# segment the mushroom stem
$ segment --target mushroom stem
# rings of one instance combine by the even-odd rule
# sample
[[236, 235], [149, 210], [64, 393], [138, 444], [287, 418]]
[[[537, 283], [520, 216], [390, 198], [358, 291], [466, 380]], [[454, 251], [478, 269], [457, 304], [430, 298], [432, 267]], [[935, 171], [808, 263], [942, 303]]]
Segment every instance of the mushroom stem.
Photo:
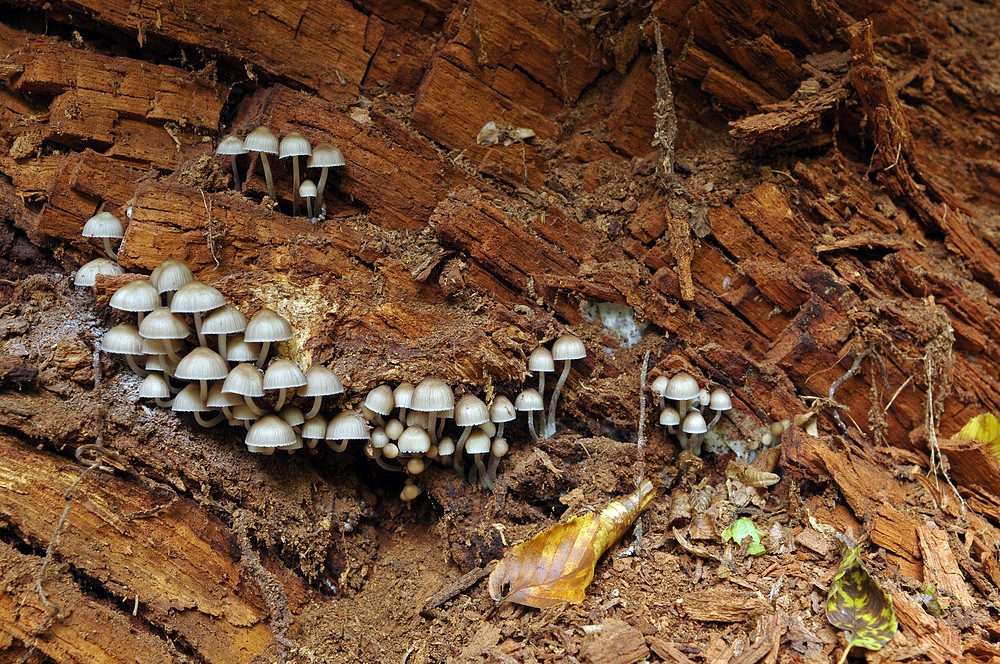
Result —
[[251, 396], [245, 395], [244, 397], [244, 401], [250, 410], [258, 417], [264, 416], [264, 410], [258, 407]]
[[138, 366], [134, 355], [126, 354], [125, 356], [128, 363], [131, 369], [138, 375], [143, 377], [147, 376], [149, 372], [142, 368]]
[[680, 445], [682, 450], [688, 450], [689, 448], [688, 438], [688, 434], [680, 430], [677, 434]]
[[321, 170], [321, 176], [317, 185], [317, 194], [316, 198], [317, 206], [317, 214], [319, 214], [322, 208], [324, 192], [328, 176], [328, 167], [324, 166]]
[[688, 399], [683, 400], [679, 400], [678, 405], [678, 410], [680, 417], [682, 423], [689, 409], [692, 400]]
[[270, 341], [261, 342], [261, 347], [260, 351], [256, 365], [259, 368], [263, 368], [270, 346]]
[[200, 386], [200, 398], [203, 403], [207, 400], [208, 392], [208, 380], [199, 380]]
[[538, 388], [538, 392], [542, 398], [543, 404], [544, 402], [545, 375], [546, 372], [539, 371]]
[[464, 464], [463, 453], [465, 444], [471, 432], [473, 427], [468, 426], [463, 428], [463, 430], [455, 445], [454, 460], [454, 467], [456, 471], [460, 476], [464, 476]]
[[233, 175], [234, 181], [234, 189], [237, 191], [242, 191], [241, 182], [236, 161], [236, 155], [231, 155], [231, 167]]
[[193, 312], [193, 316], [195, 324], [196, 333], [198, 338], [199, 346], [203, 347], [207, 347], [207, 341], [205, 336], [202, 332], [202, 314], [199, 312]]
[[695, 434], [691, 436], [688, 442], [688, 451], [696, 456], [700, 456], [702, 446], [703, 434]]
[[347, 448], [348, 444], [348, 440], [344, 439], [339, 443], [334, 443], [329, 440], [326, 441], [329, 447], [334, 451], [338, 453], [343, 453]]
[[298, 216], [298, 203], [299, 195], [298, 191], [299, 187], [299, 168], [298, 157], [293, 155], [291, 158], [293, 166], [293, 216]]
[[[167, 352], [167, 355], [175, 368], [182, 358], [181, 358], [174, 347], [172, 339], [163, 339], [163, 345]], [[167, 374], [173, 376], [172, 368]]]
[[304, 416], [306, 420], [314, 418], [319, 412], [321, 408], [322, 404], [322, 398], [324, 397], [318, 395], [314, 397], [314, 400], [312, 406], [308, 412]]
[[[483, 461], [484, 454], [475, 454], [473, 455], [476, 466], [476, 468], [471, 471], [469, 479], [470, 483], [475, 484], [476, 480], [475, 477], [478, 470], [478, 478], [481, 485], [486, 481], [487, 475], [487, 469]], [[482, 487], [485, 489], [488, 487], [484, 486]]]
[[116, 261], [118, 260], [118, 255], [113, 249], [111, 243], [110, 238], [104, 237], [103, 241], [106, 252], [110, 257], [112, 259]]
[[497, 426], [497, 431], [493, 438], [503, 438], [506, 422], [500, 422]]
[[537, 443], [539, 439], [535, 429], [533, 413], [529, 412], [528, 414], [527, 421], [529, 432], [533, 441]]
[[306, 196], [307, 214], [309, 219], [313, 219], [313, 206], [312, 202], [314, 198], [310, 196]]
[[543, 433], [545, 437], [549, 437], [555, 434], [556, 430], [556, 424], [555, 424], [557, 405], [561, 391], [568, 377], [570, 370], [571, 360], [564, 360], [564, 366], [553, 392], [551, 399], [545, 427]]
[[219, 355], [225, 359], [227, 355], [227, 334], [220, 334], [217, 336], [218, 346], [218, 351]]
[[285, 402], [286, 396], [286, 388], [280, 388], [277, 402], [275, 408], [274, 407], [275, 412], [280, 412]]
[[485, 490], [491, 490], [495, 484], [498, 467], [501, 457], [491, 455], [489, 465], [485, 475], [481, 478], [481, 487]]
[[263, 166], [269, 196], [276, 201], [276, 198], [272, 174], [267, 155], [266, 153], [261, 152], [260, 154]]
[[212, 418], [207, 420], [203, 418], [201, 412], [194, 412], [196, 422], [200, 425], [207, 428], [212, 427], [216, 425], [225, 419], [223, 413], [218, 413]]
[[[438, 439], [436, 429], [436, 411], [428, 411], [428, 417], [427, 430], [430, 437], [432, 445], [437, 445]], [[455, 449], [458, 449], [457, 445]]]
[[708, 428], [712, 428], [721, 418], [723, 411], [719, 410], [720, 411], [715, 411], [715, 414], [712, 420], [708, 424]]
[[174, 399], [165, 400], [158, 397], [154, 399], [156, 403], [160, 408], [166, 409], [170, 409], [172, 407]]
[[376, 463], [382, 468], [392, 472], [403, 472], [403, 468], [397, 465], [395, 466], [388, 464], [381, 456], [376, 458], [375, 459]]

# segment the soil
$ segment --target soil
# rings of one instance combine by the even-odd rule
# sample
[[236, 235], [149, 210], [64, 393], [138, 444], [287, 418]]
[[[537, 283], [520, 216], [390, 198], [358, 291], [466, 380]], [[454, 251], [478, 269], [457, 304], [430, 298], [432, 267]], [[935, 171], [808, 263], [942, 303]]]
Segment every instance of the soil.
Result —
[[[321, 224], [289, 221], [287, 246], [232, 222], [192, 251], [199, 274], [249, 315], [264, 305], [283, 309], [297, 333], [278, 353], [333, 368], [349, 388], [340, 405], [355, 408], [374, 385], [440, 375], [461, 393], [514, 395], [535, 380], [523, 367], [528, 352], [568, 330], [584, 339], [589, 357], [573, 366], [555, 435], [533, 443], [522, 421], [510, 429], [497, 487], [488, 493], [434, 463], [418, 477], [422, 494], [408, 505], [399, 498], [405, 479], [370, 462], [359, 445], [268, 456], [248, 453], [240, 427], [210, 428], [136, 398], [140, 380], [121, 359], [96, 351], [107, 328], [126, 319], [106, 305], [115, 280], [75, 289], [71, 274], [100, 247], [33, 227], [51, 191], [26, 196], [21, 171], [5, 173], [0, 267], [0, 426], [10, 469], [38, 467], [38, 477], [0, 473], [0, 576], [7, 599], [0, 601], [0, 662], [83, 661], [86, 615], [101, 616], [108, 661], [224, 661], [230, 627], [246, 628], [240, 662], [827, 662], [839, 656], [846, 640], [826, 619], [824, 601], [841, 556], [833, 531], [864, 538], [864, 561], [897, 603], [902, 631], [879, 653], [855, 648], [849, 661], [996, 661], [1000, 654], [995, 567], [980, 552], [998, 525], [994, 488], [962, 484], [951, 492], [930, 451], [974, 415], [1000, 407], [997, 262], [1000, 230], [997, 166], [998, 13], [991, 5], [929, 2], [910, 5], [912, 23], [875, 40], [879, 62], [888, 64], [911, 131], [909, 154], [920, 192], [946, 189], [982, 245], [959, 247], [946, 222], [935, 227], [894, 180], [871, 173], [877, 152], [856, 92], [794, 142], [764, 154], [732, 138], [729, 122], [752, 115], [720, 104], [696, 80], [677, 78], [676, 176], [663, 179], [659, 152], [632, 153], [604, 110], [628, 84], [631, 59], [606, 71], [551, 119], [561, 131], [505, 147], [498, 171], [478, 144], [458, 151], [407, 125], [418, 99], [400, 80], [369, 91], [368, 113], [414, 142], [413, 154], [440, 159], [442, 175], [486, 191], [447, 187], [428, 224], [387, 222], [362, 195], [336, 193]], [[652, 479], [658, 493], [640, 523], [601, 559], [584, 603], [541, 610], [494, 602], [485, 575], [508, 548], [571, 515], [600, 508], [635, 489], [639, 475]], [[133, 555], [119, 542], [154, 520], [178, 532], [195, 515], [195, 537], [232, 568], [204, 589], [223, 609], [177, 597], [143, 597], [136, 588], [149, 567], [129, 578], [113, 562]], [[556, 214], [597, 240], [550, 240], [574, 258], [572, 273], [521, 286], [463, 240], [461, 218], [488, 207], [541, 235], [547, 214]], [[676, 437], [657, 424], [658, 404], [641, 380], [681, 370], [731, 390], [737, 409], [714, 428], [700, 460], [681, 453]], [[226, 193], [226, 165], [192, 159], [145, 175], [147, 181], [213, 193], [250, 219], [284, 223], [287, 199], [268, 210], [259, 172], [242, 193]], [[650, 59], [656, 49], [638, 27], [649, 5], [557, 2], [553, 8], [581, 25], [611, 52]], [[750, 458], [773, 422], [795, 421], [780, 439], [780, 483], [750, 490], [726, 478], [730, 461]], [[956, 572], [971, 601], [948, 590], [937, 613], [917, 603], [935, 577], [919, 539], [932, 524], [948, 534]], [[757, 206], [777, 219], [765, 246], [780, 267], [762, 265], [721, 232], [720, 217]], [[623, 248], [651, 207], [690, 226], [696, 298], [684, 298], [683, 251], [666, 220], [636, 258]], [[80, 38], [86, 51], [160, 64], [164, 43], [143, 52], [129, 41], [75, 33], [56, 12], [58, 40]], [[587, 314], [589, 305], [605, 299], [631, 307], [646, 331], [634, 346]], [[227, 124], [253, 112], [252, 95], [278, 82], [315, 98], [308, 84], [272, 73], [234, 88], [224, 112]], [[738, 516], [749, 516], [766, 538], [764, 556], [721, 541], [721, 531]], [[77, 515], [112, 512], [117, 494], [137, 525], [86, 527]], [[784, 243], [803, 242], [816, 272], [787, 278]], [[26, 9], [6, 26], [37, 36], [43, 9]], [[873, 241], [833, 246], [872, 230], [871, 218], [887, 225]], [[52, 138], [19, 165], [68, 149]], [[235, 257], [247, 241], [260, 239], [260, 258]], [[95, 443], [108, 453], [100, 467], [86, 465]], [[135, 253], [128, 271], [148, 274], [145, 254]], [[775, 201], [785, 201], [801, 232], [783, 218]], [[22, 133], [3, 123], [5, 150]], [[45, 505], [35, 521], [18, 503]], [[648, 146], [653, 126], [634, 127]], [[39, 577], [53, 605], [38, 597]], [[334, 271], [341, 251], [349, 271]], [[222, 80], [235, 75], [223, 59]]]

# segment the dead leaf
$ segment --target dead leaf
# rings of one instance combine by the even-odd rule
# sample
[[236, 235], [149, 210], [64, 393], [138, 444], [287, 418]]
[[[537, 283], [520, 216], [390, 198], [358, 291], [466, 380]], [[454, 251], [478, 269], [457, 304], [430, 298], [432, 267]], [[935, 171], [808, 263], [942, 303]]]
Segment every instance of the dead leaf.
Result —
[[635, 492], [612, 502], [600, 512], [581, 515], [541, 532], [511, 549], [490, 575], [488, 584], [491, 596], [495, 601], [508, 601], [538, 608], [546, 608], [565, 603], [579, 603], [584, 599], [586, 588], [593, 579], [596, 563], [603, 553], [622, 537], [638, 516], [653, 498], [655, 491], [651, 483], [646, 479]]
[[976, 440], [982, 443], [996, 458], [1000, 459], [1000, 421], [991, 413], [985, 413], [971, 419], [952, 439], [967, 439]]

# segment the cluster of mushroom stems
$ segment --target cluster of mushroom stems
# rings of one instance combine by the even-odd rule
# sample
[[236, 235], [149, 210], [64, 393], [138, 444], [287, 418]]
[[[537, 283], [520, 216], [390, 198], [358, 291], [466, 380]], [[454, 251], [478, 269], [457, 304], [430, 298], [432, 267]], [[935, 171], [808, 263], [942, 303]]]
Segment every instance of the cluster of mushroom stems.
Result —
[[[586, 358], [586, 348], [579, 338], [571, 334], [564, 334], [554, 341], [551, 350], [544, 347], [538, 347], [529, 356], [527, 362], [528, 371], [537, 375], [538, 387], [525, 389], [516, 397], [514, 405], [516, 410], [526, 412], [529, 432], [534, 441], [554, 435], [556, 431], [556, 414], [559, 398], [570, 372], [571, 361]], [[557, 363], [561, 363], [558, 379], [551, 391], [548, 409], [545, 404], [546, 375], [557, 371]], [[534, 424], [537, 417], [538, 425]]]
[[[306, 200], [306, 212], [309, 219], [321, 218], [325, 213], [324, 193], [330, 169], [346, 166], [346, 161], [341, 150], [327, 141], [313, 146], [299, 131], [291, 131], [279, 139], [268, 127], [260, 126], [253, 130], [243, 139], [231, 134], [221, 140], [216, 149], [216, 154], [230, 157], [234, 189], [241, 192], [242, 188], [237, 158], [242, 154], [257, 153], [260, 157], [269, 196], [272, 200], [277, 200], [273, 175], [269, 155], [291, 160], [293, 177], [292, 199], [294, 216], [299, 215], [299, 198]], [[300, 181], [301, 167], [300, 159], [306, 157], [305, 168], [320, 168], [320, 176], [317, 183], [310, 179]]]

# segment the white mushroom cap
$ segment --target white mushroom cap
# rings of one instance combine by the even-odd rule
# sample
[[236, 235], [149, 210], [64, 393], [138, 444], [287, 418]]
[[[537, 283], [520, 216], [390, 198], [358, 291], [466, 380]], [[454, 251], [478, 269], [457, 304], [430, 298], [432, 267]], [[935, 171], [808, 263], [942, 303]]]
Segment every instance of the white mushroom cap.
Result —
[[454, 439], [450, 436], [445, 436], [439, 440], [437, 447], [438, 447], [438, 456], [449, 456], [455, 454], [456, 446]]
[[305, 421], [304, 413], [301, 409], [295, 406], [291, 406], [285, 405], [278, 414], [281, 418], [293, 427], [295, 427], [303, 425]]
[[469, 436], [465, 444], [465, 451], [470, 454], [486, 454], [490, 452], [492, 442], [490, 436], [482, 430], [476, 427]]
[[316, 185], [311, 179], [306, 179], [301, 182], [299, 186], [299, 196], [304, 198], [309, 197], [314, 197], [319, 193]]
[[664, 397], [677, 401], [694, 399], [698, 396], [700, 389], [696, 379], [686, 372], [680, 372], [670, 378]]
[[[169, 368], [171, 370], [173, 368], [167, 360], [165, 349], [162, 349], [162, 342], [158, 340], [151, 340], [143, 339], [143, 351], [146, 356], [145, 369], [150, 372], [162, 372]], [[164, 352], [152, 354], [147, 351], [147, 347], [152, 344], [160, 344], [159, 350], [164, 350]]]
[[[151, 339], [143, 336], [142, 351], [147, 356], [164, 358], [164, 362], [170, 363], [169, 358], [166, 357], [171, 351], [178, 352], [181, 346], [180, 340], [166, 339]], [[142, 329], [140, 325], [140, 336], [142, 333]]]
[[226, 359], [231, 362], [255, 362], [259, 356], [260, 348], [259, 344], [255, 343], [246, 342], [242, 334], [236, 334], [233, 338], [228, 341], [226, 349]]
[[102, 211], [88, 220], [84, 225], [82, 232], [83, 237], [106, 238], [121, 239], [124, 235], [124, 227], [121, 220], [113, 214], [107, 211]]
[[194, 279], [192, 271], [182, 262], [175, 259], [167, 259], [154, 268], [150, 276], [150, 282], [161, 294], [178, 290], [180, 287]]
[[662, 409], [659, 418], [659, 424], [665, 426], [676, 426], [680, 424], [680, 416], [678, 410], [675, 408], [669, 406]]
[[142, 355], [142, 339], [136, 326], [129, 324], [119, 324], [109, 329], [102, 338], [101, 345], [101, 350], [110, 353], [117, 354]]
[[572, 360], [581, 359], [586, 357], [586, 349], [582, 341], [577, 337], [571, 334], [565, 334], [556, 339], [552, 348], [552, 356], [555, 361]]
[[144, 379], [140, 385], [139, 390], [139, 397], [146, 399], [168, 399], [170, 396], [169, 384], [162, 374], [158, 373], [149, 373]]
[[406, 414], [405, 425], [408, 426], [418, 426], [426, 428], [429, 421], [428, 413], [410, 409]]
[[[209, 314], [202, 320], [202, 333], [207, 335], [232, 334], [243, 332], [247, 324], [245, 316], [237, 309], [230, 305], [226, 304]], [[180, 294], [179, 290], [174, 297], [174, 303]]]
[[276, 448], [296, 444], [296, 433], [289, 424], [276, 415], [270, 413], [254, 423], [248, 432], [245, 441], [247, 446], [253, 448]]
[[278, 138], [271, 130], [263, 126], [254, 129], [244, 140], [244, 145], [247, 151], [251, 151], [260, 152], [268, 154], [278, 154], [280, 144]]
[[326, 431], [328, 426], [328, 420], [320, 414], [303, 422], [301, 433], [302, 437], [306, 439], [316, 439], [325, 438]]
[[326, 431], [325, 438], [329, 440], [370, 440], [370, 431], [368, 423], [360, 414], [354, 411], [340, 411], [329, 423]]
[[121, 287], [111, 296], [109, 305], [116, 310], [130, 312], [149, 312], [161, 305], [160, 296], [155, 287], [149, 282], [143, 279], [136, 279], [125, 284]]
[[290, 324], [283, 316], [268, 308], [262, 308], [248, 323], [244, 335], [244, 341], [257, 343], [285, 341], [292, 338], [293, 332]]
[[709, 406], [711, 399], [711, 394], [707, 388], [703, 388], [699, 391], [698, 398], [698, 404], [702, 407]]
[[498, 424], [504, 422], [513, 421], [516, 417], [516, 410], [510, 399], [503, 395], [498, 395], [493, 400], [490, 406], [489, 412], [491, 421]]
[[230, 392], [223, 392], [224, 381], [218, 380], [210, 387], [205, 403], [210, 408], [217, 408], [230, 407], [245, 403], [241, 395]]
[[313, 147], [312, 153], [307, 162], [307, 167], [311, 168], [334, 167], [344, 166], [346, 163], [344, 156], [341, 150], [329, 143], [325, 142]]
[[651, 385], [651, 391], [658, 396], [665, 397], [669, 379], [666, 375], [660, 375], [654, 379]]
[[245, 402], [243, 403], [232, 406], [231, 413], [233, 419], [239, 421], [252, 421], [257, 419], [258, 416]]
[[391, 440], [383, 427], [376, 427], [371, 433], [371, 442], [373, 447], [377, 449], [381, 449], [391, 441]]
[[263, 374], [254, 364], [245, 363], [237, 365], [230, 371], [223, 384], [222, 391], [226, 393], [231, 393], [243, 396], [264, 397]]
[[732, 409], [732, 405], [731, 398], [725, 390], [721, 388], [717, 388], [712, 391], [709, 406], [712, 409], [718, 411], [727, 411]]
[[175, 376], [182, 380], [221, 380], [226, 378], [229, 373], [228, 363], [216, 352], [208, 348], [198, 347], [182, 358], [175, 370]]
[[492, 441], [490, 452], [493, 457], [501, 458], [509, 452], [509, 445], [505, 438], [494, 438]]
[[431, 440], [429, 435], [425, 429], [414, 426], [410, 426], [405, 429], [400, 436], [397, 445], [399, 452], [403, 454], [422, 454], [427, 452], [430, 448], [431, 444]]
[[385, 426], [385, 432], [389, 439], [394, 441], [399, 439], [400, 436], [405, 429], [405, 425], [397, 419], [390, 419]]
[[409, 408], [412, 401], [412, 397], [414, 389], [414, 385], [408, 382], [403, 382], [394, 389], [394, 400], [397, 407], [402, 408]]
[[555, 365], [552, 352], [544, 347], [538, 347], [528, 356], [527, 366], [530, 372], [555, 372]]
[[392, 411], [395, 406], [392, 388], [387, 385], [380, 385], [368, 392], [363, 405], [375, 413], [383, 416], [387, 415]]
[[497, 429], [496, 424], [488, 420], [477, 427], [484, 431], [491, 437], [495, 436]]
[[436, 378], [426, 378], [415, 387], [411, 400], [410, 409], [422, 412], [439, 412], [453, 409], [455, 404], [454, 395], [450, 387], [443, 380]]
[[708, 430], [707, 423], [702, 415], [699, 411], [693, 410], [688, 412], [683, 422], [682, 431], [688, 434], [705, 434]]
[[486, 404], [476, 396], [471, 394], [461, 397], [455, 406], [454, 413], [455, 424], [460, 427], [476, 426], [489, 421], [489, 410]]
[[282, 358], [277, 358], [270, 363], [264, 375], [263, 384], [265, 390], [276, 390], [294, 388], [298, 388], [306, 384], [306, 378], [300, 367], [290, 360]]
[[222, 293], [213, 287], [196, 280], [192, 280], [178, 288], [171, 301], [170, 310], [175, 313], [201, 313], [208, 312], [226, 305], [226, 300]]
[[174, 412], [204, 412], [210, 410], [201, 398], [199, 383], [191, 383], [181, 390], [174, 399], [171, 408]]
[[82, 287], [91, 287], [95, 285], [98, 274], [115, 275], [125, 274], [125, 270], [116, 262], [106, 258], [99, 258], [88, 262], [78, 269], [74, 279], [74, 285]]
[[298, 395], [304, 397], [328, 396], [340, 394], [344, 393], [344, 387], [338, 376], [332, 371], [320, 365], [314, 365], [305, 371], [306, 385], [301, 387], [298, 391]]
[[296, 131], [291, 131], [280, 140], [279, 149], [279, 158], [284, 158], [296, 156], [309, 156], [312, 151], [309, 141], [300, 133]]
[[522, 391], [516, 398], [514, 403], [516, 411], [529, 412], [536, 412], [544, 410], [544, 403], [542, 398], [538, 391], [532, 388], [529, 388]]
[[172, 313], [167, 307], [158, 307], [145, 317], [139, 327], [140, 335], [148, 339], [185, 339], [189, 333], [189, 328], [186, 320], [178, 314]]
[[221, 140], [218, 145], [215, 152], [218, 155], [239, 155], [247, 153], [247, 149], [243, 140], [233, 135], [229, 135]]

